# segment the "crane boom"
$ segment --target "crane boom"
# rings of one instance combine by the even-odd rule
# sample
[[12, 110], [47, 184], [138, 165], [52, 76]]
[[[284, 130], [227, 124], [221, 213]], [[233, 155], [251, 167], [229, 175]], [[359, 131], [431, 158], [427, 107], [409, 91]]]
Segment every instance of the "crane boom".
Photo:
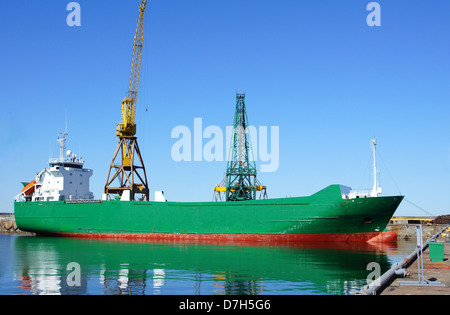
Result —
[[137, 99], [139, 84], [142, 56], [144, 36], [144, 16], [147, 0], [141, 0], [141, 4], [139, 8], [139, 17], [134, 40], [134, 45], [132, 62], [130, 80], [128, 95], [123, 99], [122, 104], [121, 121], [117, 126], [117, 136], [134, 136], [136, 133], [136, 128], [135, 119]]

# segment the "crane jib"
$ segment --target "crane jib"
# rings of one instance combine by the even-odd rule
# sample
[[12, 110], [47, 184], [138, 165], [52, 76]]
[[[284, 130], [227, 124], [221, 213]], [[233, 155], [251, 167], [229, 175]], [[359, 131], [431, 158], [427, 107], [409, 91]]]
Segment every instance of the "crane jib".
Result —
[[137, 100], [139, 85], [142, 56], [144, 37], [144, 17], [147, 0], [142, 0], [139, 10], [139, 17], [134, 38], [133, 53], [130, 78], [128, 95], [122, 102], [121, 122], [117, 126], [117, 131], [116, 129], [117, 136], [134, 136], [136, 132], [135, 116], [136, 112]]

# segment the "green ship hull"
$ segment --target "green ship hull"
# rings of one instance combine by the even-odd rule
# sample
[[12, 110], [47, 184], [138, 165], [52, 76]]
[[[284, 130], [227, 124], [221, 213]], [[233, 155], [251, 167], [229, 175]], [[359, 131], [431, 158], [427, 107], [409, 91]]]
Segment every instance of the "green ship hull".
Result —
[[403, 196], [347, 199], [343, 199], [340, 185], [332, 185], [311, 196], [301, 197], [235, 202], [157, 202], [135, 201], [105, 201], [75, 202], [68, 201], [24, 202], [15, 202], [15, 221], [21, 230], [44, 235], [53, 235], [88, 238], [111, 238], [198, 241], [328, 241], [369, 241], [375, 237], [379, 237], [402, 200]]

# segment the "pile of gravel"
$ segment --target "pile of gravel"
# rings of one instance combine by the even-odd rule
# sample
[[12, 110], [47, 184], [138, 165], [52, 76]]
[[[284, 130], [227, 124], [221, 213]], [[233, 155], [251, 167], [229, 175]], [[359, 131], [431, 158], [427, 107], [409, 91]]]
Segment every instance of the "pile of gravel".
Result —
[[436, 217], [436, 219], [434, 221], [435, 224], [449, 224], [450, 222], [450, 215], [443, 215]]

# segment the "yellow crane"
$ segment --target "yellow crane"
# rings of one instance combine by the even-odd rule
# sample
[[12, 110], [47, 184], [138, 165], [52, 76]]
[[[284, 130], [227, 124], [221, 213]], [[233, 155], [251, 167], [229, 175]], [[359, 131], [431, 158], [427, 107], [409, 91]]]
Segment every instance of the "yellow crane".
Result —
[[117, 136], [134, 136], [136, 133], [136, 126], [135, 121], [136, 107], [139, 84], [142, 55], [144, 36], [144, 16], [147, 0], [142, 0], [139, 10], [139, 18], [135, 36], [134, 39], [134, 46], [131, 71], [128, 96], [123, 99], [122, 104], [121, 122], [117, 126]]
[[116, 195], [123, 200], [135, 200], [137, 194], [142, 194], [141, 200], [149, 200], [149, 192], [148, 185], [144, 163], [137, 143], [135, 118], [140, 75], [144, 37], [144, 16], [147, 0], [141, 0], [138, 23], [134, 39], [134, 45], [129, 88], [128, 95], [122, 100], [121, 118], [121, 122], [117, 125], [116, 134], [119, 138], [119, 142], [110, 166], [104, 192], [108, 199], [111, 199], [112, 195]]

